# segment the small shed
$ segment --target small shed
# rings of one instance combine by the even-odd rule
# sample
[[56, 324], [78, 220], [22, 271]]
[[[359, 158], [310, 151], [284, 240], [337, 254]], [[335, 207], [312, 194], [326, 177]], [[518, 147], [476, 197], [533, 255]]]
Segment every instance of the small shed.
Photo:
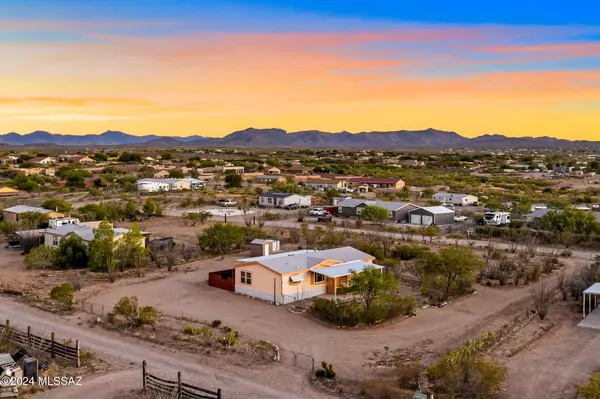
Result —
[[280, 241], [276, 240], [268, 239], [254, 239], [251, 243], [251, 257], [267, 256], [272, 254], [280, 250]]
[[409, 212], [409, 223], [422, 226], [441, 225], [448, 225], [454, 223], [455, 212], [451, 209], [441, 206], [433, 206], [431, 207], [425, 207], [416, 209]]

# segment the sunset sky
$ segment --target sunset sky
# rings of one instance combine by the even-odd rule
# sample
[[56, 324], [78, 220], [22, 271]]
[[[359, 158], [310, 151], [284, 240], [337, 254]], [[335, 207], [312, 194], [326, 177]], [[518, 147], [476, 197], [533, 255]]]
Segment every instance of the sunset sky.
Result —
[[588, 0], [569, 2], [508, 0], [500, 2], [431, 0], [427, 2], [340, 0], [216, 1], [170, 0], [0, 0], [0, 133], [41, 130], [69, 134], [99, 133], [109, 129], [138, 134], [221, 136], [238, 129], [277, 127], [292, 131], [314, 129], [336, 132], [435, 128], [454, 131], [469, 137], [490, 133], [512, 136], [552, 136], [564, 138], [600, 140], [600, 3]]

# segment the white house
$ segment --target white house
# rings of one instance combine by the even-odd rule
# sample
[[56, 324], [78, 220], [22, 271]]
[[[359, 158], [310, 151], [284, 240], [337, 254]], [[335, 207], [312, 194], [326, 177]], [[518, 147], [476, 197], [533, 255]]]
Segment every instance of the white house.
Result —
[[[94, 232], [95, 228], [86, 225], [68, 224], [59, 227], [46, 229], [44, 232], [44, 244], [55, 247], [59, 246], [61, 240], [72, 234], [76, 234], [85, 242], [90, 243], [94, 238]], [[114, 232], [114, 241], [117, 241], [121, 239], [125, 233], [129, 232], [131, 230], [124, 228], [113, 228]], [[151, 234], [147, 232], [142, 232], [144, 239], [140, 242], [146, 247], [146, 238]]]
[[61, 217], [57, 218], [49, 219], [48, 223], [50, 228], [56, 228], [64, 225], [75, 224], [79, 224], [80, 222], [78, 218], [72, 217]]
[[169, 182], [165, 179], [141, 179], [136, 182], [137, 190], [141, 192], [153, 192], [168, 191], [170, 190], [170, 186]]
[[432, 199], [441, 203], [449, 203], [455, 205], [461, 206], [465, 206], [472, 205], [477, 206], [478, 202], [478, 197], [472, 195], [466, 194], [458, 194], [454, 193], [438, 192], [432, 196]]
[[288, 205], [296, 204], [301, 207], [310, 207], [312, 198], [309, 196], [288, 193], [274, 192], [266, 192], [260, 194], [259, 201], [259, 206], [268, 207], [284, 207]]

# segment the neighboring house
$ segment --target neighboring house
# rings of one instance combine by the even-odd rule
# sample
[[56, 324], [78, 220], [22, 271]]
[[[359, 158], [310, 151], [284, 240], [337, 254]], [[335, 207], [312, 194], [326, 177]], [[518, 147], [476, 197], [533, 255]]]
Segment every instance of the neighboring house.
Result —
[[268, 175], [280, 175], [282, 170], [276, 167], [272, 167], [268, 169], [266, 171], [267, 176]]
[[75, 156], [70, 159], [70, 162], [78, 164], [86, 165], [95, 164], [96, 162], [95, 160], [87, 156]]
[[416, 167], [421, 167], [425, 166], [425, 162], [424, 161], [414, 160], [403, 160], [398, 163], [403, 166]]
[[81, 221], [77, 218], [71, 217], [61, 217], [57, 218], [49, 219], [48, 224], [50, 228], [56, 228], [64, 225], [75, 224], [79, 224], [80, 222]]
[[28, 161], [32, 163], [47, 165], [45, 164], [54, 164], [57, 162], [56, 158], [52, 157], [35, 157], [31, 159]]
[[22, 172], [26, 175], [36, 175], [51, 176], [49, 177], [55, 176], [55, 169], [53, 168], [24, 168], [22, 169], [17, 169], [21, 172]]
[[268, 185], [273, 184], [277, 182], [285, 182], [286, 179], [284, 177], [277, 175], [263, 175], [261, 176], [257, 176], [256, 178], [256, 182], [260, 184], [266, 184]]
[[18, 157], [9, 155], [10, 156], [4, 157], [0, 157], [0, 165], [6, 165], [17, 164], [18, 162]]
[[43, 208], [27, 206], [28, 205], [17, 205], [12, 207], [6, 208], [2, 210], [4, 220], [7, 221], [20, 222], [20, 215], [24, 213], [40, 213], [48, 216], [49, 219], [62, 217], [66, 216], [62, 213], [56, 212], [55, 211]]
[[553, 168], [553, 172], [556, 174], [569, 174], [573, 171], [574, 167], [572, 166], [556, 166]]
[[[531, 213], [523, 215], [524, 220], [529, 223], [534, 222], [539, 222], [548, 212], [552, 211], [552, 209], [546, 208], [539, 208], [541, 209], [537, 209]], [[555, 210], [556, 212], [560, 212], [560, 210]]]
[[171, 191], [184, 190], [197, 189], [205, 186], [205, 182], [194, 178], [171, 179], [171, 178], [158, 179], [152, 178], [144, 178], [146, 179], [141, 179], [136, 182], [137, 190], [141, 192], [150, 192]]
[[304, 166], [300, 164], [292, 164], [291, 166], [287, 167], [282, 167], [281, 169], [284, 173], [296, 175], [302, 175], [311, 174], [313, 169], [314, 168]]
[[536, 210], [547, 209], [548, 209], [548, 206], [544, 204], [533, 204], [530, 209], [530, 212], [535, 212]]
[[264, 192], [260, 194], [259, 201], [259, 206], [268, 207], [284, 207], [288, 205], [295, 204], [302, 207], [307, 207], [311, 205], [312, 197], [307, 195], [302, 195], [289, 193], [273, 192]]
[[0, 186], [0, 198], [10, 197], [21, 196], [26, 194], [25, 192], [11, 188], [2, 186]]
[[442, 192], [438, 192], [432, 196], [432, 199], [441, 203], [448, 203], [453, 205], [464, 206], [468, 206], [470, 205], [477, 206], [478, 202], [478, 197], [472, 195], [466, 194], [462, 194]]
[[144, 162], [148, 162], [153, 163], [151, 162], [156, 162], [157, 160], [149, 156], [146, 157], [141, 160]]
[[342, 216], [351, 217], [357, 217], [361, 215], [362, 210], [368, 206], [377, 206], [382, 207], [388, 210], [390, 220], [397, 222], [404, 222], [408, 221], [408, 213], [411, 211], [419, 207], [411, 203], [403, 202], [379, 201], [356, 199], [349, 198], [342, 201], [337, 204], [338, 208], [338, 214]]
[[[86, 225], [70, 224], [66, 224], [58, 227], [46, 229], [44, 232], [44, 244], [55, 247], [59, 246], [61, 240], [72, 234], [76, 234], [85, 242], [90, 243], [94, 238], [94, 232], [95, 228]], [[125, 233], [129, 232], [131, 230], [124, 228], [113, 228], [114, 232], [114, 241], [117, 241], [121, 239]], [[147, 245], [147, 241], [150, 233], [146, 232], [142, 232], [143, 237], [140, 243], [145, 246]]]
[[354, 187], [357, 186], [366, 186], [371, 188], [384, 189], [397, 190], [401, 190], [405, 186], [405, 182], [403, 180], [394, 178], [374, 178], [361, 177], [357, 178], [350, 179], [350, 185]]
[[346, 180], [332, 179], [308, 179], [300, 183], [305, 187], [312, 189], [325, 189], [343, 190], [348, 188], [348, 183]]
[[223, 173], [232, 173], [232, 172], [236, 174], [243, 175], [245, 172], [245, 168], [242, 166], [223, 166], [222, 169]]
[[169, 171], [167, 170], [161, 170], [153, 174], [153, 178], [157, 179], [161, 179], [168, 178], [169, 176]]
[[383, 268], [372, 263], [375, 257], [351, 247], [344, 247], [320, 251], [314, 250], [303, 250], [249, 258], [239, 260], [234, 269], [235, 283], [234, 290], [238, 293], [278, 303], [285, 304], [325, 294], [336, 294], [337, 288], [347, 285], [353, 273], [361, 273], [366, 267]]
[[425, 207], [416, 209], [409, 212], [409, 223], [417, 225], [426, 226], [437, 225], [435, 226], [453, 224], [454, 220], [455, 212], [448, 208], [441, 206], [435, 206], [431, 207]]

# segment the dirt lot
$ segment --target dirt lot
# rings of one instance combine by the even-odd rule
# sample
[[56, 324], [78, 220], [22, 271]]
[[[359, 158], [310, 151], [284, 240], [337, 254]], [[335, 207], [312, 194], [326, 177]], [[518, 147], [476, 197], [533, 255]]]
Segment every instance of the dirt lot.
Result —
[[[187, 272], [180, 271], [163, 278], [136, 284], [134, 279], [83, 290], [82, 295], [90, 296], [89, 300], [109, 308], [123, 296], [137, 295], [141, 304], [155, 306], [167, 315], [189, 317], [201, 320], [218, 319], [254, 340], [265, 340], [276, 343], [283, 348], [311, 355], [318, 361], [326, 360], [334, 364], [339, 371], [349, 378], [359, 378], [364, 376], [364, 366], [375, 352], [389, 346], [393, 352], [414, 352], [416, 347], [421, 354], [428, 353], [431, 359], [440, 351], [457, 345], [461, 340], [488, 330], [495, 330], [525, 314], [530, 301], [528, 287], [493, 288], [478, 285], [476, 294], [459, 299], [443, 308], [420, 309], [416, 317], [378, 327], [358, 330], [339, 330], [324, 326], [305, 316], [290, 313], [287, 307], [274, 305], [207, 286], [205, 282], [210, 271], [228, 268], [236, 257], [227, 257], [223, 260], [203, 260], [190, 265]], [[545, 373], [544, 369], [537, 367], [538, 373]], [[511, 367], [525, 367], [515, 363]], [[538, 345], [545, 347], [543, 339]], [[558, 343], [551, 343], [550, 348]], [[565, 351], [569, 344], [565, 343]]]

